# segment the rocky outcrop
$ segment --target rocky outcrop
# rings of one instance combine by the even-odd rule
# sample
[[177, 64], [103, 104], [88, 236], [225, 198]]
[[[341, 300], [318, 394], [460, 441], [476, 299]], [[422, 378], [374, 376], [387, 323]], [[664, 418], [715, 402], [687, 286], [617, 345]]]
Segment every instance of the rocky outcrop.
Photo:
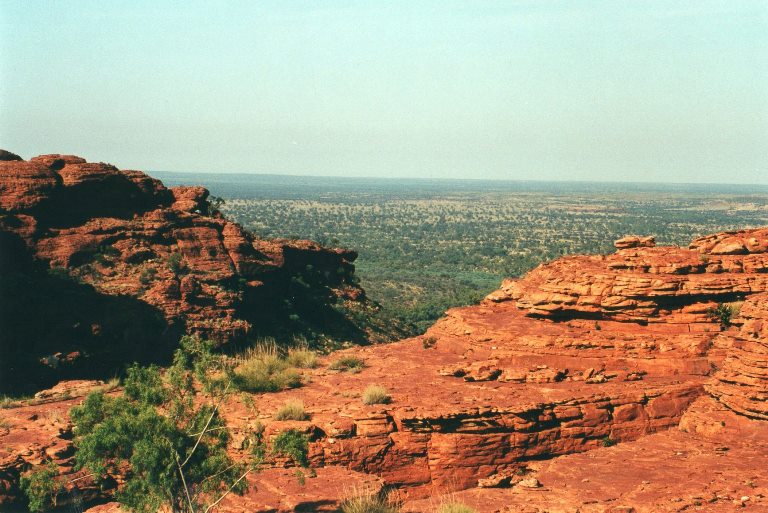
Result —
[[614, 246], [618, 249], [627, 249], [641, 247], [654, 247], [656, 244], [654, 236], [646, 236], [628, 235], [619, 239], [614, 242]]
[[675, 247], [643, 247], [618, 250], [615, 254], [604, 256], [572, 256], [539, 266], [528, 274], [525, 279], [507, 283], [491, 297], [496, 301], [512, 300], [529, 315], [560, 320], [584, 318], [614, 320], [633, 322], [694, 325], [707, 322], [708, 311], [718, 303], [736, 301], [745, 297], [768, 289], [768, 253], [757, 251], [766, 245], [766, 229], [742, 233], [752, 250], [741, 253], [711, 253]]
[[761, 228], [763, 229], [751, 230], [729, 231], [697, 238], [689, 245], [689, 249], [697, 251], [702, 254], [718, 255], [753, 254], [768, 253], [768, 228]]
[[[45, 155], [24, 161], [8, 156], [0, 162], [0, 234], [5, 242], [0, 250], [0, 275], [3, 298], [11, 306], [2, 312], [2, 388], [19, 388], [32, 376], [47, 376], [42, 384], [52, 384], [57, 378], [82, 376], [97, 368], [115, 370], [124, 360], [159, 360], [169, 353], [181, 333], [196, 333], [223, 343], [251, 335], [309, 331], [361, 342], [368, 338], [366, 327], [355, 324], [335, 305], [372, 310], [354, 277], [355, 251], [325, 248], [309, 241], [259, 240], [222, 216], [208, 203], [208, 191], [201, 187], [165, 188], [162, 183], [139, 171], [122, 171], [109, 164], [91, 163], [72, 155]], [[60, 355], [81, 355], [62, 361]]]
[[8, 151], [0, 149], [0, 161], [18, 161], [23, 160], [20, 156]]
[[741, 328], [731, 341], [727, 356], [721, 369], [714, 375], [714, 379], [707, 387], [708, 392], [731, 410], [751, 418], [768, 420], [768, 294], [762, 294], [748, 300], [741, 306], [739, 314], [743, 322]]

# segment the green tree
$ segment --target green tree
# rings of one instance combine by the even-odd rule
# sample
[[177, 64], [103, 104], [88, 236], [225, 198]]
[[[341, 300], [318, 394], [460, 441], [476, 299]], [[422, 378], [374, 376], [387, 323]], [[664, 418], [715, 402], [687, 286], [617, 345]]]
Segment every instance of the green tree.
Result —
[[[212, 372], [228, 372], [212, 353], [210, 343], [191, 337], [184, 337], [169, 369], [163, 376], [159, 368], [134, 366], [128, 369], [123, 396], [111, 397], [98, 393], [89, 395], [83, 404], [71, 410], [76, 436], [76, 461], [78, 468], [86, 468], [97, 480], [129, 469], [125, 483], [117, 490], [116, 499], [134, 511], [145, 513], [155, 512], [162, 506], [168, 506], [175, 512], [207, 511], [229, 492], [242, 493], [246, 488], [245, 477], [261, 463], [261, 453], [254, 450], [254, 458], [247, 464], [234, 463], [226, 453], [229, 433], [219, 413], [219, 407], [228, 393], [228, 381], [211, 379]], [[195, 401], [196, 383], [200, 385], [206, 401]]]
[[26, 475], [21, 477], [20, 483], [22, 491], [27, 495], [29, 502], [29, 509], [34, 512], [45, 510], [56, 506], [56, 498], [61, 490], [61, 486], [59, 482], [56, 478], [58, 474], [58, 468], [51, 460], [47, 464], [41, 465], [34, 471]]
[[[207, 513], [230, 493], [243, 493], [247, 488], [247, 474], [258, 470], [267, 454], [261, 432], [254, 432], [248, 443], [250, 458], [244, 463], [234, 462], [225, 451], [231, 436], [218, 410], [231, 389], [232, 371], [211, 350], [211, 343], [192, 337], [183, 337], [170, 367], [163, 374], [157, 366], [143, 367], [135, 365], [128, 369], [122, 396], [111, 396], [100, 393], [90, 394], [82, 404], [70, 411], [74, 426], [76, 451], [76, 469], [86, 469], [97, 482], [120, 474], [124, 480], [115, 495], [116, 500], [134, 512], [153, 513], [165, 506], [178, 513]], [[31, 510], [39, 511], [54, 503], [45, 493], [54, 494], [62, 487], [55, 483], [52, 467], [36, 471], [27, 478]], [[292, 458], [300, 465], [305, 466], [307, 443], [292, 445], [287, 452], [280, 448], [274, 450]]]

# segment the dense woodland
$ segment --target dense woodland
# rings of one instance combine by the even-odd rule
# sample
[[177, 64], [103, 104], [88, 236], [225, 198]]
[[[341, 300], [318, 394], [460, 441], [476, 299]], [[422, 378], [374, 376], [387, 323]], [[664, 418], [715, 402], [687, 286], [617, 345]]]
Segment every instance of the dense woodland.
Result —
[[261, 237], [309, 238], [330, 245], [358, 249], [357, 274], [370, 297], [381, 303], [385, 314], [413, 323], [415, 332], [424, 330], [449, 307], [474, 303], [497, 287], [502, 278], [520, 276], [538, 264], [568, 254], [613, 252], [612, 242], [624, 234], [655, 235], [659, 244], [686, 244], [696, 236], [727, 229], [768, 225], [768, 188], [756, 186], [712, 186], [564, 183], [351, 179], [205, 174], [189, 175], [157, 173], [167, 183], [201, 183], [226, 200], [221, 211]]

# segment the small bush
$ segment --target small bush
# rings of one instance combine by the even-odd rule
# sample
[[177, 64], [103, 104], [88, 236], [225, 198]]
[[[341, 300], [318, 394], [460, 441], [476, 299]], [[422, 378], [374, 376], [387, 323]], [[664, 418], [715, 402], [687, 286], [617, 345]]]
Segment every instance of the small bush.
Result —
[[742, 302], [736, 302], [734, 303], [722, 303], [717, 305], [717, 307], [709, 309], [707, 312], [710, 318], [718, 322], [723, 329], [727, 329], [732, 323], [733, 318], [738, 316], [741, 308]]
[[173, 253], [169, 255], [166, 261], [168, 268], [174, 273], [172, 274], [178, 275], [182, 273], [186, 266], [184, 264], [182, 255], [179, 253]]
[[455, 499], [450, 499], [441, 503], [437, 510], [437, 513], [476, 513], [476, 510], [459, 501]]
[[116, 258], [121, 256], [121, 251], [116, 248], [110, 245], [108, 245], [100, 247], [99, 252], [104, 255], [107, 256], [111, 257]]
[[306, 348], [296, 348], [288, 350], [287, 361], [290, 365], [299, 368], [304, 368], [311, 369], [317, 367], [318, 363], [318, 358], [315, 352]]
[[370, 385], [363, 391], [362, 398], [363, 403], [367, 405], [382, 404], [387, 404], [391, 402], [391, 398], [384, 387], [377, 385]]
[[299, 400], [289, 400], [274, 414], [274, 419], [279, 421], [290, 420], [303, 421], [309, 419], [309, 414], [305, 411], [303, 402]]
[[329, 366], [329, 370], [354, 373], [360, 372], [365, 365], [363, 360], [357, 357], [347, 356], [338, 359], [332, 362]]
[[273, 454], [287, 456], [291, 458], [294, 462], [302, 467], [307, 468], [309, 464], [308, 459], [308, 437], [297, 430], [293, 429], [289, 429], [281, 432], [275, 438], [272, 445], [272, 450]]
[[72, 279], [72, 278], [67, 269], [63, 267], [52, 267], [47, 270], [48, 275], [56, 279], [61, 279], [63, 280], [68, 279]]
[[153, 268], [144, 268], [140, 274], [139, 280], [142, 285], [149, 285], [153, 280], [157, 274], [157, 270]]
[[607, 434], [600, 442], [603, 447], [609, 447], [613, 446], [617, 444], [617, 440], [611, 439]]
[[29, 511], [36, 512], [44, 511], [56, 506], [56, 496], [64, 490], [57, 478], [59, 474], [57, 465], [51, 461], [46, 464], [40, 466], [28, 474], [21, 476], [20, 483], [21, 488], [29, 500]]
[[400, 509], [397, 504], [393, 503], [385, 496], [379, 493], [375, 493], [372, 491], [355, 492], [352, 496], [346, 498], [341, 502], [340, 509], [341, 513], [399, 513]]

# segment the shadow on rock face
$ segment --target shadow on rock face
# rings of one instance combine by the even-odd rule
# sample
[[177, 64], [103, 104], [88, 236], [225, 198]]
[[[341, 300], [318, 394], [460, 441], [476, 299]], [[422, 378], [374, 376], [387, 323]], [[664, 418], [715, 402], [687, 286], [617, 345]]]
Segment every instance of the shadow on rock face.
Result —
[[26, 393], [49, 386], [62, 379], [87, 378], [107, 378], [120, 373], [127, 362], [167, 361], [184, 326], [169, 326], [159, 310], [133, 297], [105, 295], [57, 270], [48, 269], [31, 259], [24, 244], [15, 234], [0, 231], [0, 350], [0, 393]]
[[298, 280], [291, 276], [289, 270], [282, 270], [275, 273], [266, 280], [263, 286], [246, 292], [241, 315], [253, 325], [255, 334], [259, 336], [270, 336], [279, 338], [295, 336], [312, 338], [311, 334], [322, 335], [334, 340], [342, 340], [364, 345], [368, 343], [368, 335], [364, 329], [366, 318], [355, 322], [354, 314], [344, 307], [344, 300], [335, 296], [334, 291], [326, 283]]

